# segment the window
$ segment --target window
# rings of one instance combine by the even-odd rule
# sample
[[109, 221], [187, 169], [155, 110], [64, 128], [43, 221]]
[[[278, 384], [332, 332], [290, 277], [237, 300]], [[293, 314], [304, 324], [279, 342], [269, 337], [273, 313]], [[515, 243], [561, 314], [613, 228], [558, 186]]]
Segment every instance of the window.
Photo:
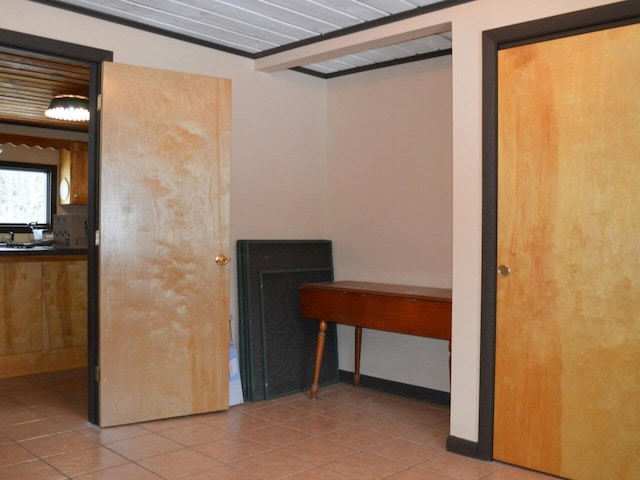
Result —
[[9, 162], [0, 162], [0, 232], [30, 232], [29, 223], [37, 222], [38, 226], [51, 229], [53, 216], [56, 211], [56, 201], [57, 167], [53, 165], [47, 165]]

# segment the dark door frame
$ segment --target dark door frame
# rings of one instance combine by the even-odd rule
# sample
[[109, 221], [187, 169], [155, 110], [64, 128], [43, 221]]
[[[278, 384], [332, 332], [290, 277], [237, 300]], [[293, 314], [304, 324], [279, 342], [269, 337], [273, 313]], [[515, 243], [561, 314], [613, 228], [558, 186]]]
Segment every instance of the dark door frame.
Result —
[[105, 61], [113, 61], [113, 52], [8, 30], [0, 29], [0, 45], [14, 49], [87, 64], [90, 68], [90, 108], [92, 113], [89, 125], [88, 155], [89, 165], [88, 246], [88, 271], [87, 275], [88, 297], [87, 309], [88, 321], [88, 420], [95, 424], [99, 424], [99, 391], [96, 379], [96, 368], [99, 364], [98, 348], [99, 330], [98, 301], [99, 296], [98, 257], [98, 249], [95, 243], [95, 233], [99, 228], [99, 127], [100, 117], [96, 114], [98, 96], [101, 91], [101, 64]]
[[477, 444], [453, 438], [448, 439], [448, 449], [487, 460], [493, 459], [493, 443], [495, 364], [496, 300], [497, 234], [497, 175], [498, 169], [497, 132], [497, 97], [498, 93], [497, 76], [497, 52], [501, 49], [640, 22], [640, 2], [626, 1], [483, 32], [483, 188], [481, 326], [479, 413], [479, 432]]

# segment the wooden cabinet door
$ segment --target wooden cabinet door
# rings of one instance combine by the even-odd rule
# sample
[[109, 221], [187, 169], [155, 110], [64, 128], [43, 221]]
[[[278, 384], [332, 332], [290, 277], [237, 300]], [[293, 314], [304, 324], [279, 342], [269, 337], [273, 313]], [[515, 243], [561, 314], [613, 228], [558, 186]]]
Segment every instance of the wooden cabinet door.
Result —
[[82, 366], [86, 366], [87, 324], [87, 262], [85, 258], [81, 260], [55, 261], [43, 265], [43, 294], [46, 298], [46, 309], [45, 313], [49, 342], [48, 349], [72, 349], [80, 346], [85, 353]]
[[60, 202], [61, 205], [86, 205], [88, 201], [88, 144], [85, 142], [71, 141], [69, 150], [65, 149], [60, 149], [60, 173], [61, 181], [59, 186]]
[[0, 371], [0, 378], [24, 374], [24, 370], [20, 370], [16, 373], [12, 368], [11, 356], [41, 352], [43, 335], [42, 326], [42, 301], [41, 266], [40, 262], [26, 262], [8, 261], [3, 259], [0, 263], [0, 303], [2, 311], [2, 322], [0, 322]]
[[231, 85], [229, 80], [109, 63], [103, 66], [101, 117], [99, 291], [99, 424], [106, 426], [220, 410], [228, 408], [229, 300], [229, 265], [216, 265], [217, 254], [229, 255], [229, 178]]
[[16, 256], [0, 259], [0, 304], [4, 318], [0, 325], [0, 378], [37, 374], [45, 372], [87, 366], [87, 258], [66, 256], [47, 257], [38, 255], [30, 256]]
[[496, 459], [572, 479], [635, 479], [640, 471], [640, 288], [640, 65], [640, 23], [511, 48], [498, 52], [498, 263], [510, 266], [510, 274], [497, 277], [494, 455]]

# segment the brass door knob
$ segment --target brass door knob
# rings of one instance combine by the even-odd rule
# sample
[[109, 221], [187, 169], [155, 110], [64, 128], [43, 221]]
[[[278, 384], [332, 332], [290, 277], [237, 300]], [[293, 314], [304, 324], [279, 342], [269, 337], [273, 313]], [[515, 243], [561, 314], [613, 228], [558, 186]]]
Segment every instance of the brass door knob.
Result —
[[220, 254], [216, 256], [215, 260], [216, 264], [223, 266], [223, 265], [227, 265], [230, 261], [230, 259], [226, 256], [222, 254]]
[[509, 275], [510, 273], [510, 267], [507, 265], [499, 265], [497, 269], [498, 276], [499, 275], [505, 277]]

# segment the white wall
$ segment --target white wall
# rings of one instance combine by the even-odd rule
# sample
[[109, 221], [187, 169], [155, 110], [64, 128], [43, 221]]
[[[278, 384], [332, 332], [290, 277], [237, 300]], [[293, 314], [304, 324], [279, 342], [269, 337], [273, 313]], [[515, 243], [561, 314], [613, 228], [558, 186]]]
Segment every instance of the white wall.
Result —
[[[180, 41], [23, 0], [2, 0], [1, 28], [112, 51], [116, 62], [228, 78], [232, 79], [231, 240], [232, 250], [229, 254], [234, 261], [236, 240], [250, 238], [285, 238], [289, 239], [324, 238], [325, 156], [326, 123], [325, 104], [325, 80], [290, 71], [268, 74], [253, 71], [253, 60]], [[231, 296], [234, 318], [234, 334], [237, 340], [237, 292], [236, 269], [232, 267]]]
[[[452, 228], [453, 350], [451, 397], [451, 435], [474, 442], [478, 439], [479, 397], [482, 216], [482, 31], [612, 3], [616, 0], [539, 0], [532, 2], [525, 0], [476, 0], [470, 2], [340, 38], [340, 44], [334, 39], [328, 48], [336, 51], [365, 41], [374, 44], [389, 38], [409, 32], [418, 34], [436, 26], [451, 24], [453, 36], [452, 79], [453, 169], [452, 196], [453, 201]], [[375, 263], [381, 261], [380, 252], [361, 244], [343, 244], [338, 229], [347, 230], [347, 225], [334, 225], [331, 207], [333, 190], [348, 191], [349, 187], [342, 188], [334, 180], [339, 165], [332, 160], [333, 149], [328, 154], [329, 175], [328, 180], [328, 230], [337, 242], [337, 275], [341, 278], [358, 274], [368, 274], [370, 279], [390, 280], [401, 277], [408, 282], [414, 278], [419, 284], [423, 278], [410, 269], [403, 271], [379, 268]], [[295, 57], [306, 58], [318, 52], [319, 46], [309, 45], [292, 52], [280, 55], [285, 63]], [[334, 135], [342, 119], [333, 113], [329, 100], [329, 144], [332, 149], [337, 142]], [[367, 351], [381, 363], [385, 363], [383, 337], [377, 336], [378, 343], [373, 351]], [[346, 365], [350, 359], [341, 351], [341, 359]], [[345, 263], [351, 258], [357, 258], [358, 265]], [[334, 80], [330, 80], [329, 92], [331, 97]], [[374, 103], [380, 100], [374, 95], [368, 100]], [[343, 334], [340, 347], [347, 348]], [[405, 346], [417, 351], [421, 346]], [[360, 248], [368, 252], [365, 256], [360, 255]], [[274, 58], [270, 65], [276, 64], [279, 60]], [[339, 204], [336, 208], [351, 208]], [[427, 368], [421, 364], [414, 368]], [[360, 188], [354, 182], [353, 189]], [[418, 248], [417, 242], [410, 247]]]
[[[452, 146], [451, 129], [451, 57], [447, 56], [333, 79], [328, 82], [327, 195], [327, 233], [333, 242], [335, 280], [356, 280], [451, 288], [451, 218], [452, 214], [451, 179]], [[449, 391], [448, 342], [364, 329], [360, 373], [372, 376], [444, 391]], [[339, 327], [339, 364], [341, 369], [353, 371], [353, 327]]]
[[453, 247], [453, 341], [452, 376], [451, 435], [473, 441], [478, 439], [478, 416], [480, 327], [481, 265], [482, 145], [482, 31], [614, 2], [591, 0], [547, 0], [527, 1], [478, 0], [450, 9], [453, 31]]
[[[329, 171], [331, 190], [350, 199], [349, 186], [341, 185], [339, 166], [331, 157], [338, 143], [335, 136], [341, 117], [333, 114], [326, 116], [326, 84], [330, 85], [330, 97], [351, 79], [323, 81], [288, 71], [272, 74], [253, 72], [253, 61], [122, 27], [21, 0], [3, 0], [0, 27], [115, 51], [115, 61], [231, 78], [234, 82], [232, 151], [232, 239], [256, 237], [321, 238], [335, 236], [337, 275], [342, 278], [357, 274], [371, 274], [368, 279], [425, 283], [446, 278], [442, 272], [432, 279], [417, 272], [402, 257], [403, 273], [396, 267], [379, 268], [375, 262], [390, 262], [372, 247], [364, 257], [358, 250], [363, 246], [344, 243], [350, 239], [345, 223], [325, 223], [325, 192], [331, 204], [326, 205], [328, 214], [341, 207], [325, 188], [325, 175]], [[391, 30], [423, 29], [428, 26], [451, 22], [453, 27], [452, 92], [453, 146], [452, 274], [453, 302], [453, 341], [451, 435], [473, 441], [477, 441], [480, 325], [481, 237], [482, 60], [481, 31], [614, 2], [609, 0], [477, 0], [380, 28], [389, 35]], [[404, 195], [390, 167], [393, 189], [384, 193], [378, 179], [370, 177], [366, 180], [381, 189], [379, 196]], [[371, 338], [365, 338], [366, 362], [379, 351], [385, 351], [386, 336], [376, 339], [380, 344], [371, 349]], [[370, 103], [383, 101], [387, 90], [372, 85]], [[362, 232], [376, 233], [385, 223], [371, 217]], [[417, 241], [408, 245], [408, 250], [418, 250], [423, 246]], [[420, 343], [407, 348], [417, 351], [425, 347]], [[398, 245], [391, 235], [386, 236], [394, 247]], [[232, 306], [237, 303], [232, 285]], [[358, 165], [349, 164], [353, 176]], [[350, 185], [355, 189], [360, 188], [355, 180]], [[333, 100], [329, 100], [329, 111], [333, 111]], [[326, 124], [331, 129], [331, 137], [327, 135]], [[362, 370], [368, 374], [371, 363]], [[358, 264], [345, 263], [357, 258]], [[371, 76], [373, 84], [379, 76]]]

